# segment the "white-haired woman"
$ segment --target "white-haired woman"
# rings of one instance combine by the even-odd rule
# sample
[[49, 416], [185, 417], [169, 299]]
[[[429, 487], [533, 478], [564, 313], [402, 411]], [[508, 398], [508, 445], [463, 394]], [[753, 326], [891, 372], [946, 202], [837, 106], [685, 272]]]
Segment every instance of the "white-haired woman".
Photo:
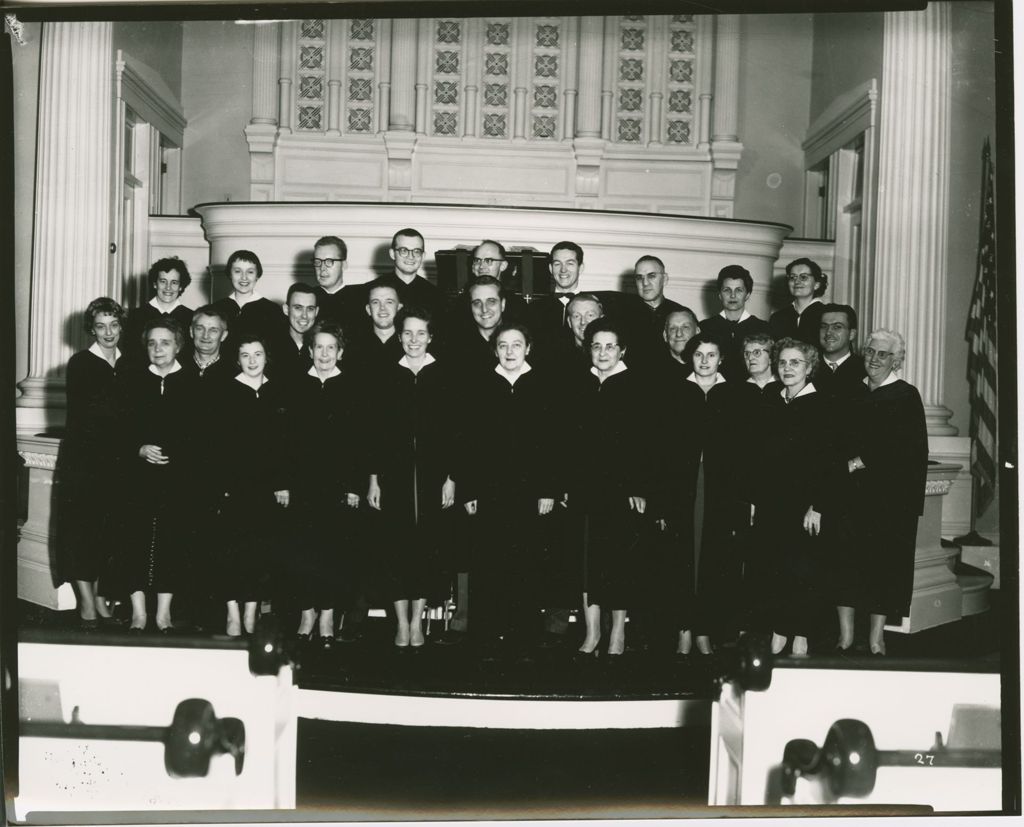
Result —
[[903, 337], [893, 330], [881, 329], [872, 332], [862, 352], [866, 374], [865, 390], [850, 401], [842, 446], [848, 485], [838, 550], [836, 596], [839, 626], [838, 648], [845, 649], [853, 645], [855, 613], [858, 609], [870, 613], [869, 646], [872, 654], [885, 655], [883, 631], [887, 616], [897, 619], [909, 613], [918, 517], [923, 513], [928, 445], [923, 405], [918, 390], [897, 376], [906, 355]]

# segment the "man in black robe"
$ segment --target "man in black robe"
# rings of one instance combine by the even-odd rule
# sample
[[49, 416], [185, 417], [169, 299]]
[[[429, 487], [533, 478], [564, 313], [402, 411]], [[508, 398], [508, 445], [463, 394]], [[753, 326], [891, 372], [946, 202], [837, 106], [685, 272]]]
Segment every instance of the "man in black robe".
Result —
[[361, 285], [344, 285], [344, 272], [347, 266], [347, 245], [341, 238], [332, 235], [322, 237], [315, 242], [312, 263], [317, 282], [315, 290], [319, 321], [334, 321], [346, 327], [361, 315], [365, 292]]
[[527, 320], [534, 339], [535, 358], [539, 361], [547, 358], [550, 352], [564, 342], [569, 328], [568, 307], [578, 291], [580, 277], [583, 272], [583, 249], [573, 241], [559, 241], [550, 252], [549, 271], [552, 278], [553, 294], [538, 296], [528, 305]]
[[280, 352], [271, 354], [271, 375], [279, 375], [286, 383], [294, 385], [299, 383], [312, 366], [312, 358], [305, 340], [306, 333], [317, 320], [319, 315], [318, 296], [316, 289], [302, 283], [294, 283], [289, 287], [283, 310], [288, 320], [288, 340], [281, 345]]
[[857, 313], [851, 306], [842, 304], [826, 304], [823, 310], [820, 325], [820, 345], [823, 356], [814, 382], [818, 390], [834, 398], [845, 399], [860, 392], [866, 375], [863, 360], [856, 355], [853, 350], [857, 329]]
[[623, 309], [628, 318], [624, 319], [629, 328], [631, 345], [625, 361], [630, 367], [642, 368], [663, 356], [665, 323], [669, 315], [683, 309], [682, 305], [665, 297], [664, 290], [669, 277], [661, 259], [652, 255], [644, 255], [634, 265], [634, 275], [639, 300], [624, 304]]

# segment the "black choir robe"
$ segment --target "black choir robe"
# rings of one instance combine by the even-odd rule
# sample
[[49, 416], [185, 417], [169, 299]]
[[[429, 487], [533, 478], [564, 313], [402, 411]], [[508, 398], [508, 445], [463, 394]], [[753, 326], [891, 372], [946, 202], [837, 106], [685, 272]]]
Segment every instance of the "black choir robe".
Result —
[[473, 618], [471, 634], [486, 639], [509, 633], [528, 639], [540, 632], [540, 607], [546, 604], [548, 574], [542, 562], [542, 531], [553, 515], [538, 516], [538, 499], [560, 500], [564, 487], [555, 438], [550, 424], [553, 411], [550, 378], [536, 368], [520, 375], [513, 386], [493, 368], [483, 368], [472, 376], [473, 393], [463, 425], [462, 460], [457, 491], [459, 504], [476, 501], [478, 511], [463, 521], [473, 528], [474, 539], [469, 565]]
[[[913, 581], [917, 525], [924, 508], [928, 455], [928, 438], [922, 400], [916, 388], [901, 379], [871, 391], [862, 383], [861, 392], [843, 402], [845, 407], [840, 452], [843, 500], [843, 532], [841, 541], [835, 545], [835, 604], [887, 615], [895, 621], [909, 613]], [[859, 456], [866, 467], [849, 474], [847, 461]]]
[[239, 344], [243, 333], [252, 333], [264, 338], [268, 353], [268, 375], [273, 367], [276, 352], [283, 347], [287, 335], [287, 319], [282, 310], [281, 305], [263, 297], [248, 302], [241, 307], [229, 295], [212, 303], [228, 324], [229, 334], [222, 346], [222, 358], [226, 357], [232, 362], [236, 362]]
[[292, 488], [295, 470], [288, 465], [289, 450], [294, 448], [288, 423], [289, 387], [280, 379], [268, 379], [257, 391], [234, 377], [221, 391], [219, 457], [222, 483], [219, 509], [221, 546], [214, 551], [220, 563], [220, 599], [254, 603], [270, 596], [271, 583], [276, 571], [284, 507], [276, 502], [275, 492]]
[[797, 339], [820, 349], [820, 325], [825, 306], [821, 301], [816, 299], [799, 314], [792, 304], [781, 309], [772, 314], [769, 321], [770, 332], [773, 339], [776, 343], [786, 337]]
[[120, 433], [125, 402], [125, 374], [128, 369], [123, 355], [114, 365], [87, 349], [72, 355], [66, 369], [67, 412], [65, 432], [57, 456], [54, 479], [56, 487], [58, 524], [56, 535], [57, 561], [56, 572], [61, 581], [94, 581], [107, 575], [112, 557], [122, 537], [125, 455]]
[[458, 449], [456, 381], [447, 367], [438, 360], [423, 366], [417, 374], [395, 361], [378, 380], [371, 404], [374, 413], [372, 427], [373, 467], [380, 469], [378, 479], [381, 490], [381, 529], [385, 536], [391, 576], [389, 589], [392, 600], [425, 598], [434, 606], [444, 599], [451, 565], [447, 557], [451, 551], [453, 508], [442, 509], [442, 488], [447, 477], [456, 482], [456, 499], [458, 495]]
[[664, 330], [665, 321], [670, 314], [683, 309], [682, 305], [665, 297], [657, 307], [652, 308], [637, 296], [622, 296], [626, 300], [623, 305], [624, 319], [627, 325], [627, 350], [624, 360], [630, 367], [641, 368], [659, 361], [665, 349]]
[[[757, 558], [754, 562], [757, 583], [762, 591], [762, 622], [768, 630], [787, 636], [813, 636], [826, 603], [822, 590], [825, 583], [823, 559], [825, 552], [823, 537], [837, 519], [837, 486], [840, 481], [835, 410], [832, 401], [822, 393], [816, 391], [796, 397], [787, 404], [782, 393], [765, 396], [764, 418], [757, 426], [758, 463], [749, 476], [754, 483], [751, 495], [756, 508], [755, 523]], [[804, 530], [803, 521], [809, 506], [821, 514], [822, 535], [811, 536]]]
[[699, 322], [701, 332], [712, 335], [719, 342], [723, 359], [719, 372], [731, 383], [738, 383], [744, 381], [748, 375], [743, 357], [743, 342], [746, 336], [769, 333], [769, 323], [753, 315], [734, 323], [719, 314]]
[[820, 359], [818, 368], [814, 378], [814, 384], [820, 391], [831, 397], [846, 399], [860, 394], [863, 389], [866, 374], [862, 357], [852, 352], [848, 358], [842, 362], [834, 372], [827, 365], [824, 357]]
[[587, 525], [585, 588], [589, 602], [610, 609], [636, 608], [645, 591], [645, 581], [650, 576], [648, 561], [644, 559], [641, 535], [650, 528], [651, 519], [630, 509], [629, 496], [650, 498], [654, 487], [650, 458], [635, 446], [636, 427], [649, 410], [643, 379], [638, 372], [629, 369], [608, 378], [601, 384], [593, 373], [580, 380], [579, 393], [575, 395], [575, 414], [570, 421], [576, 423], [576, 436], [572, 450], [565, 455], [569, 507], [586, 517]]
[[[184, 575], [190, 567], [190, 523], [188, 518], [194, 499], [193, 483], [200, 457], [197, 452], [197, 435], [201, 429], [195, 427], [199, 397], [197, 379], [182, 369], [163, 378], [143, 368], [130, 378], [122, 434], [129, 467], [127, 483], [129, 487], [124, 557], [119, 577], [123, 577], [126, 591], [176, 592], [186, 585]], [[139, 457], [139, 449], [146, 444], [159, 445], [170, 461], [165, 465], [154, 465]]]

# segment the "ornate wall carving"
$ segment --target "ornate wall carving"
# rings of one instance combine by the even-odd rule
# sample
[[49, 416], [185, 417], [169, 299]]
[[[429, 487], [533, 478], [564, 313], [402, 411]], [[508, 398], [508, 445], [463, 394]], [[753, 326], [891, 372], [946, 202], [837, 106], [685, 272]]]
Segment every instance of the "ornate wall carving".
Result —
[[[273, 24], [258, 35], [254, 59], [254, 116], [247, 130], [250, 145], [253, 200], [367, 200], [602, 208], [731, 216], [735, 171], [742, 146], [734, 135], [711, 135], [714, 123], [736, 124], [736, 111], [718, 112], [715, 103], [735, 111], [734, 71], [712, 89], [718, 38], [727, 44], [724, 66], [736, 61], [738, 32], [717, 33], [713, 17], [690, 15], [631, 15], [608, 17], [442, 17], [417, 20], [307, 19]], [[276, 66], [277, 112], [268, 112], [271, 66]]]

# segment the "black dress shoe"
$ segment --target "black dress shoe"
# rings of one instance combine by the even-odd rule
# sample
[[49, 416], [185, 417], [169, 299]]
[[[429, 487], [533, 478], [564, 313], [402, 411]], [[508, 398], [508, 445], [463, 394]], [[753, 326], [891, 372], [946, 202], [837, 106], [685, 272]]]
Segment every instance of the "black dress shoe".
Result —
[[319, 638], [319, 645], [322, 650], [326, 652], [332, 650], [334, 643], [334, 637], [329, 635], [321, 635]]
[[87, 619], [79, 617], [79, 628], [84, 631], [94, 631], [100, 629], [100, 619], [98, 618]]

